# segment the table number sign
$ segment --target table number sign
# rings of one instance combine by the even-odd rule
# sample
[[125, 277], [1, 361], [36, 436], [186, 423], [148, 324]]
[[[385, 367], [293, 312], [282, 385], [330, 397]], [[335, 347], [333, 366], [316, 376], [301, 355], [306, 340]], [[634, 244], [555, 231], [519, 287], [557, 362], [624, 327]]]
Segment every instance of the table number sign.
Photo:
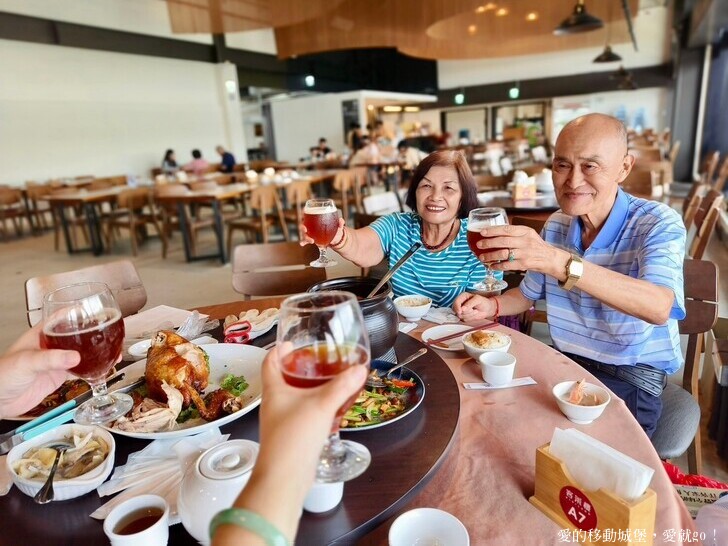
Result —
[[573, 531], [583, 545], [604, 544], [621, 544], [625, 546], [639, 545], [648, 546], [653, 544], [656, 513], [656, 493], [649, 488], [640, 498], [630, 502], [602, 489], [585, 493], [574, 481], [563, 463], [550, 454], [548, 444], [538, 448], [536, 453], [535, 492], [529, 501], [563, 529]]

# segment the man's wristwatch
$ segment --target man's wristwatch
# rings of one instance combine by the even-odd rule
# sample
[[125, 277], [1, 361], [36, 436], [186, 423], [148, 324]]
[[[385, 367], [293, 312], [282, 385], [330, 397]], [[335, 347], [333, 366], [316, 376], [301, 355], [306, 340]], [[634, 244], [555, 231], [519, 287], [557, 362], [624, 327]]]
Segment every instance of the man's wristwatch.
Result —
[[566, 279], [563, 283], [559, 281], [559, 286], [568, 291], [573, 289], [582, 276], [583, 272], [583, 260], [579, 256], [572, 254], [566, 266]]

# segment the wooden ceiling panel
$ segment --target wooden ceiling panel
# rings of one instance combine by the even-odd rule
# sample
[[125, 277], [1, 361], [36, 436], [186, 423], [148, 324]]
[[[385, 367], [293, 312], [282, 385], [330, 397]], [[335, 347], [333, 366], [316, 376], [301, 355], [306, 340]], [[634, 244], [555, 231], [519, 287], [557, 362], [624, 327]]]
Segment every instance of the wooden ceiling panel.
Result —
[[[479, 0], [304, 0], [167, 0], [174, 32], [228, 32], [274, 27], [279, 58], [329, 51], [362, 48], [393, 47], [408, 55], [431, 59], [462, 59], [511, 56], [598, 46], [607, 42], [607, 32], [611, 44], [630, 41], [620, 0], [586, 0], [587, 11], [605, 21], [605, 28], [597, 31], [565, 36], [554, 36], [553, 31], [573, 10], [576, 0], [503, 0], [496, 2]], [[637, 15], [638, 0], [628, 0], [632, 17]]]

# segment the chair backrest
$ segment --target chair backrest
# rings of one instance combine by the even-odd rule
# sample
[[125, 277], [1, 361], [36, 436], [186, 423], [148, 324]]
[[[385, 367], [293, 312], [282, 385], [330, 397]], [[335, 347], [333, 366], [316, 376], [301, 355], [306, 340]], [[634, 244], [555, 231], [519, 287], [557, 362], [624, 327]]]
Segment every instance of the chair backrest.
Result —
[[11, 188], [0, 188], [0, 206], [10, 206], [21, 205], [23, 204], [22, 195], [21, 191], [19, 189]]
[[650, 146], [637, 146], [629, 148], [629, 154], [635, 157], [638, 163], [645, 161], [660, 161], [662, 158], [659, 148], [654, 147]]
[[694, 221], [696, 228], [700, 229], [710, 210], [716, 207], [721, 207], [723, 202], [724, 198], [722, 193], [710, 188], [704, 196], [699, 205], [694, 218]]
[[623, 189], [628, 193], [640, 196], [647, 197], [653, 196], [653, 189], [656, 184], [656, 175], [653, 171], [647, 170], [632, 169], [632, 170], [622, 184]]
[[120, 307], [123, 317], [136, 313], [146, 304], [147, 294], [137, 270], [131, 261], [123, 260], [56, 274], [28, 279], [25, 284], [26, 304], [28, 321], [31, 327], [42, 320], [42, 302], [45, 294], [67, 285], [83, 282], [104, 282], [109, 286]]
[[711, 208], [698, 230], [690, 246], [688, 253], [689, 256], [696, 260], [702, 259], [702, 257], [713, 234], [720, 215], [720, 206], [716, 206]]
[[520, 225], [532, 228], [538, 233], [540, 234], [546, 222], [546, 219], [518, 216], [512, 216], [508, 218], [511, 225]]
[[550, 170], [550, 166], [543, 163], [539, 163], [531, 165], [519, 169], [523, 171], [529, 176], [534, 176], [540, 173], [545, 169]]
[[381, 215], [402, 211], [399, 199], [396, 193], [391, 191], [365, 197], [363, 200], [363, 207], [366, 214]]
[[313, 198], [313, 195], [310, 182], [306, 180], [297, 180], [290, 183], [285, 187], [285, 191], [287, 203], [290, 208], [296, 211], [297, 223], [299, 225], [302, 221], [302, 211], [307, 200]]
[[713, 189], [717, 191], [722, 192], [724, 188], [726, 181], [728, 178], [728, 156], [723, 161], [720, 169], [713, 185]]
[[681, 141], [677, 140], [672, 144], [672, 145], [668, 154], [668, 157], [671, 163], [674, 164], [677, 158], [681, 144]]
[[700, 172], [702, 176], [702, 182], [709, 184], [712, 184], [713, 179], [715, 171], [716, 171], [720, 156], [720, 151], [715, 151], [706, 155]]
[[375, 221], [381, 217], [376, 215], [357, 212], [354, 215], [354, 225], [355, 229], [359, 229], [367, 226], [371, 224]]
[[95, 190], [101, 190], [110, 188], [114, 185], [112, 178], [101, 178], [93, 181], [89, 184], [88, 189], [92, 191]]
[[479, 191], [496, 190], [504, 190], [507, 185], [507, 181], [506, 177], [499, 175], [498, 176], [490, 174], [479, 174], [473, 176]]
[[304, 292], [312, 285], [326, 279], [325, 269], [309, 267], [309, 263], [318, 257], [318, 249], [313, 245], [301, 246], [296, 242], [238, 245], [233, 252], [233, 263], [232, 286], [235, 291], [245, 295], [247, 300], [252, 296], [274, 296]]
[[686, 317], [679, 322], [679, 329], [680, 333], [688, 336], [683, 379], [683, 387], [697, 399], [700, 362], [705, 333], [712, 329], [718, 317], [718, 269], [714, 263], [707, 261], [685, 259], [684, 264], [684, 288]]
[[338, 171], [334, 177], [333, 186], [335, 190], [344, 193], [354, 190], [358, 186], [357, 181], [357, 173], [353, 168], [350, 169]]
[[272, 211], [275, 209], [280, 211], [280, 202], [278, 196], [278, 188], [274, 185], [269, 185], [265, 186], [259, 186], [252, 190], [250, 197], [250, 205], [253, 210], [257, 210], [261, 213], [267, 213]]
[[132, 189], [124, 190], [119, 193], [117, 197], [117, 202], [119, 207], [134, 210], [139, 210], [150, 204], [151, 192], [146, 188], [134, 188]]
[[684, 211], [683, 215], [683, 219], [686, 230], [690, 230], [699, 207], [702, 200], [703, 199], [701, 195], [695, 193], [691, 198], [687, 206]]
[[708, 186], [706, 184], [698, 183], [693, 183], [689, 191], [682, 204], [683, 214], [687, 211], [687, 209], [691, 202], [694, 196], [697, 195], [702, 198], [708, 190]]

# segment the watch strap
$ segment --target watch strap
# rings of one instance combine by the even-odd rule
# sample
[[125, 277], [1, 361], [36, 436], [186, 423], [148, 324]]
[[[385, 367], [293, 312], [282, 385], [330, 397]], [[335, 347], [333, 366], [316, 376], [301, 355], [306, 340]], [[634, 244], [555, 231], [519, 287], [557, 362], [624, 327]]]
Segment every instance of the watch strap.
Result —
[[572, 290], [581, 278], [583, 273], [583, 261], [581, 257], [575, 254], [572, 254], [566, 266], [566, 281], [558, 283], [560, 287], [568, 291]]

